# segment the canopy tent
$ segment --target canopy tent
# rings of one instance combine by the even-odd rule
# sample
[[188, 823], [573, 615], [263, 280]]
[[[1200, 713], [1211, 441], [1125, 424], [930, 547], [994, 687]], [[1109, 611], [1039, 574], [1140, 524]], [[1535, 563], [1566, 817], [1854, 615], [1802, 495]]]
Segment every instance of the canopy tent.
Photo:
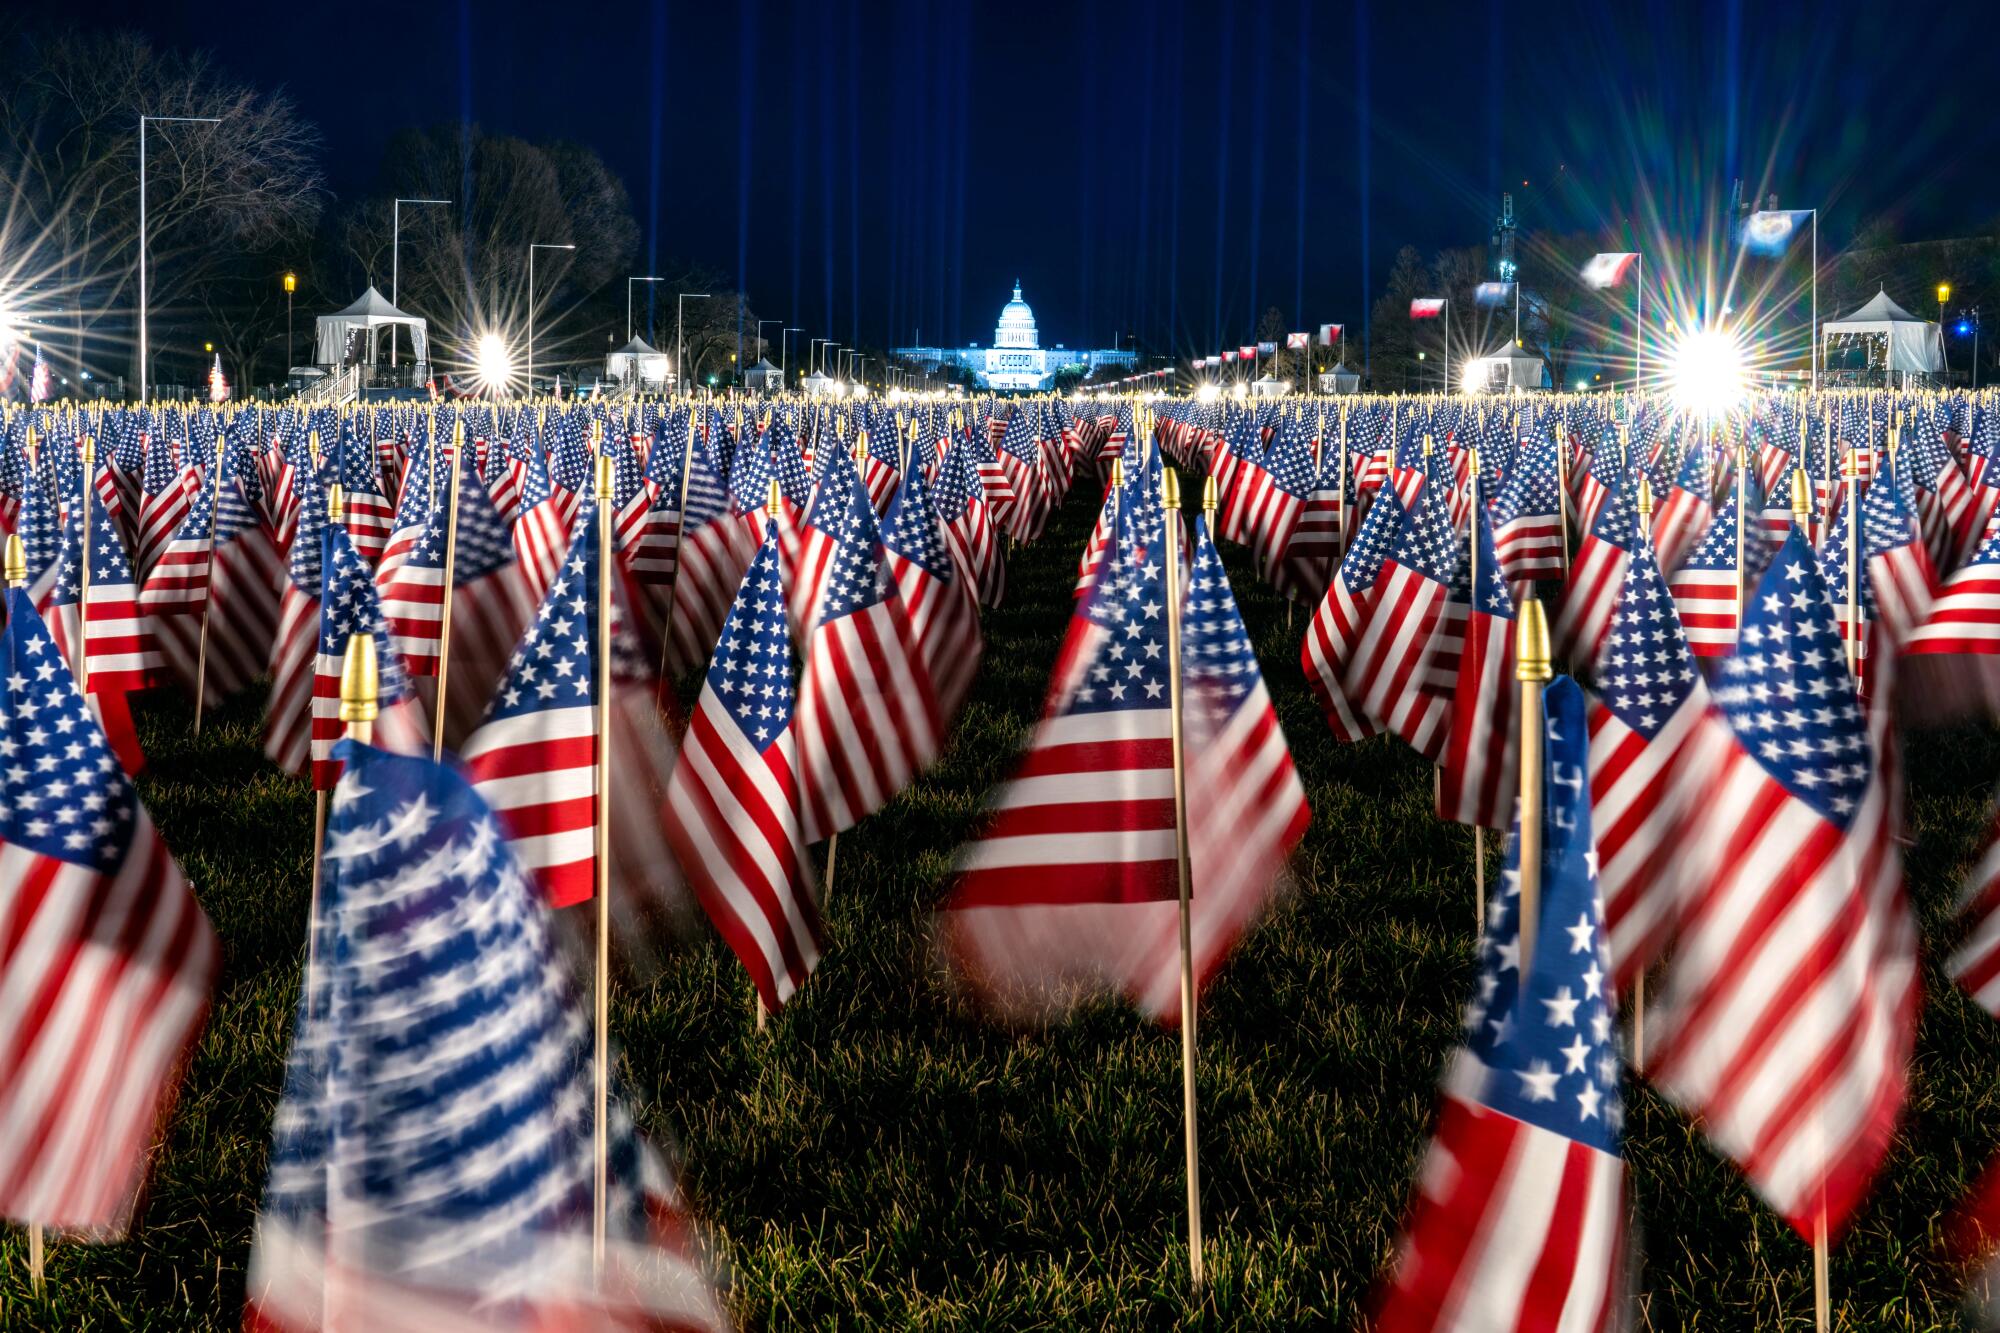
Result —
[[606, 356], [605, 376], [630, 388], [664, 386], [671, 378], [670, 358], [635, 336], [626, 345]]
[[1349, 368], [1343, 362], [1335, 365], [1331, 370], [1321, 372], [1319, 376], [1320, 393], [1331, 394], [1357, 394], [1360, 390], [1360, 375]]
[[783, 391], [783, 373], [766, 358], [761, 358], [744, 372], [743, 379], [746, 389], [759, 393], [773, 393]]
[[406, 314], [393, 305], [372, 285], [351, 305], [337, 313], [316, 317], [314, 363], [323, 367], [363, 364], [372, 366], [377, 365], [381, 331], [401, 326], [409, 328], [414, 360], [420, 364], [428, 363], [427, 325], [424, 319]]
[[1878, 289], [1877, 295], [1847, 317], [1830, 321], [1822, 326], [1821, 336], [1823, 352], [1827, 343], [1839, 336], [1879, 336], [1886, 340], [1886, 367], [1889, 372], [1935, 374], [1944, 369], [1942, 331], [1939, 324], [1911, 314], [1887, 296], [1885, 289]]
[[1292, 387], [1288, 380], [1283, 380], [1267, 374], [1254, 382], [1250, 387], [1255, 397], [1264, 398], [1281, 397], [1289, 393]]
[[831, 395], [835, 393], [836, 381], [816, 370], [802, 381], [801, 389], [810, 396]]

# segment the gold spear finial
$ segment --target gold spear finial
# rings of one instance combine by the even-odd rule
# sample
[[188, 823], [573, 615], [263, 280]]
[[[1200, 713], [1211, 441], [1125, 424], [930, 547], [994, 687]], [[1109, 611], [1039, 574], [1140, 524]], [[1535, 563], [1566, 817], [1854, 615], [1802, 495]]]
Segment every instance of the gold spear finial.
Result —
[[1218, 508], [1219, 502], [1219, 490], [1215, 479], [1212, 475], [1205, 478], [1203, 483], [1202, 506], [1205, 514], [1212, 516]]
[[1654, 510], [1654, 500], [1652, 487], [1649, 478], [1642, 476], [1639, 480], [1637, 506], [1642, 519], [1650, 518]]
[[19, 534], [10, 534], [6, 538], [4, 552], [4, 576], [8, 586], [17, 588], [26, 586], [27, 572], [25, 545]]
[[1181, 506], [1180, 487], [1177, 471], [1172, 468], [1164, 468], [1163, 473], [1163, 502], [1166, 508], [1178, 510]]
[[379, 676], [375, 642], [371, 633], [358, 633], [348, 637], [341, 674], [339, 717], [343, 724], [374, 722], [378, 714]]
[[1794, 469], [1792, 476], [1792, 510], [1795, 522], [1803, 525], [1810, 515], [1812, 504], [1812, 486], [1803, 469]]
[[339, 523], [344, 521], [345, 512], [344, 499], [344, 491], [340, 483], [336, 482], [328, 486], [328, 520]]
[[1516, 635], [1517, 668], [1516, 679], [1521, 682], [1543, 682], [1552, 679], [1552, 657], [1549, 633], [1545, 612], [1538, 598], [1530, 598], [1524, 601], [1519, 611]]
[[599, 452], [596, 458], [595, 475], [595, 494], [599, 501], [608, 502], [613, 496], [613, 461], [606, 452]]
[[1122, 457], [1114, 457], [1111, 464], [1111, 486], [1120, 487], [1124, 482], [1124, 473]]
[[773, 477], [770, 482], [766, 509], [773, 517], [778, 513], [782, 492], [781, 484], [777, 478]]

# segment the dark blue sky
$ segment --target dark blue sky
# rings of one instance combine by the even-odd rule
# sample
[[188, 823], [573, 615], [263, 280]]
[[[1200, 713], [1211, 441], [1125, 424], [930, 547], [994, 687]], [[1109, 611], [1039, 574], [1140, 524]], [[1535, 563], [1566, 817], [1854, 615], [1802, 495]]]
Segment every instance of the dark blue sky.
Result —
[[1504, 187], [1514, 189], [1523, 227], [1589, 228], [1633, 221], [1664, 236], [1693, 233], [1739, 175], [1796, 208], [1821, 204], [1823, 249], [1835, 248], [1865, 222], [1889, 217], [1905, 238], [1962, 235], [2000, 221], [2000, 116], [1993, 115], [1999, 5], [1987, 4], [1378, 4], [981, 3], [561, 5], [426, 3], [283, 6], [232, 0], [109, 2], [78, 15], [214, 52], [234, 74], [285, 87], [326, 135], [331, 183], [340, 194], [366, 190], [396, 128], [467, 118], [494, 132], [583, 141], [625, 177], [642, 227], [638, 273], [680, 255], [738, 273], [757, 311], [848, 341], [986, 341], [1013, 279], [1022, 278], [1047, 342], [1100, 345], [1136, 329], [1146, 351], [1194, 354], [1241, 340], [1269, 305], [1295, 327], [1361, 319], [1397, 248], [1483, 243]]

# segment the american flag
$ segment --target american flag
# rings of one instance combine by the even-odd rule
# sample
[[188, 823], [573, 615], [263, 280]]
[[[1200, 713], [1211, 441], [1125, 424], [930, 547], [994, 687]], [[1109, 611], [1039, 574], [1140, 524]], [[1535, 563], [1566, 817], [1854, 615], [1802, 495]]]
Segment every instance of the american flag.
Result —
[[[675, 576], [682, 521], [682, 491], [684, 472], [689, 462], [690, 435], [688, 415], [676, 411], [662, 424], [645, 464], [644, 492], [651, 498], [624, 554], [627, 567], [636, 586], [643, 590], [662, 589], [671, 584]], [[691, 483], [692, 473], [684, 474]]]
[[407, 670], [391, 638], [370, 572], [343, 525], [328, 522], [322, 526], [319, 571], [322, 586], [310, 714], [311, 774], [315, 790], [331, 790], [340, 776], [340, 763], [332, 753], [346, 730], [339, 717], [341, 677], [348, 639], [357, 634], [370, 634], [375, 641], [379, 674], [378, 713], [374, 732], [385, 748], [411, 753], [427, 747], [429, 742]]
[[1293, 419], [1278, 424], [1262, 466], [1249, 474], [1259, 485], [1250, 499], [1247, 526], [1260, 571], [1280, 594], [1300, 601], [1323, 592], [1324, 578], [1312, 580], [1309, 569], [1301, 570], [1289, 564], [1293, 542], [1305, 514], [1308, 496], [1315, 490], [1318, 478], [1307, 428]]
[[[1309, 821], [1310, 813], [1217, 550], [1205, 524], [1198, 524], [1185, 604], [1182, 650], [1191, 872], [1190, 947], [1197, 986], [1205, 985], [1276, 896], [1287, 859]], [[1141, 902], [1081, 902], [975, 905], [950, 900], [943, 918], [949, 957], [987, 1003], [1013, 1016], [1046, 1016], [1099, 990], [1116, 990], [1154, 1020], [1171, 1025], [1180, 1021], [1179, 903], [1167, 898]]]
[[1627, 480], [1613, 492], [1578, 550], [1556, 629], [1557, 644], [1579, 667], [1595, 663], [1609, 627], [1630, 557], [1644, 540], [1637, 521], [1636, 482]]
[[798, 688], [797, 741], [803, 837], [808, 844], [844, 830], [886, 804], [938, 756], [944, 732], [934, 688], [896, 580], [888, 569], [873, 505], [849, 467], [845, 512], [818, 516], [835, 538], [804, 646], [805, 664]]
[[1462, 564], [1451, 588], [1460, 643], [1449, 729], [1439, 767], [1434, 803], [1439, 818], [1486, 827], [1503, 827], [1513, 807], [1518, 779], [1514, 635], [1517, 610], [1496, 557], [1489, 515], [1481, 509], [1472, 516], [1473, 558]]
[[318, 647], [323, 536], [327, 523], [327, 506], [317, 477], [309, 470], [297, 476], [299, 503], [296, 529], [288, 557], [286, 576], [280, 597], [277, 630], [270, 649], [271, 686], [267, 708], [265, 752], [282, 771], [302, 777], [310, 772], [312, 695]]
[[[278, 622], [283, 564], [261, 516], [244, 495], [239, 479], [225, 476], [218, 491], [204, 489], [144, 584], [138, 603], [151, 619], [165, 660], [191, 693], [202, 676], [206, 705], [213, 706], [243, 689], [266, 670]], [[206, 671], [201, 666], [203, 632], [206, 636]]]
[[1671, 931], [1681, 891], [1681, 852], [1687, 841], [1687, 821], [1703, 798], [1722, 729], [1710, 718], [1710, 700], [1649, 543], [1641, 542], [1631, 555], [1598, 666], [1598, 696], [1589, 702], [1590, 784], [1609, 954], [1621, 987], [1659, 956]]
[[146, 448], [135, 552], [135, 568], [142, 576], [148, 572], [183, 520], [196, 490], [194, 469], [181, 465], [172, 443], [160, 432], [149, 437]]
[[1903, 432], [1902, 448], [1914, 487], [1915, 510], [1935, 568], [1953, 570], [1986, 535], [1974, 525], [1979, 511], [1974, 491], [1943, 438], [1942, 429], [1932, 414], [1920, 408], [1911, 427]]
[[1526, 596], [1530, 583], [1562, 578], [1566, 565], [1560, 499], [1558, 494], [1556, 446], [1550, 436], [1539, 431], [1520, 442], [1514, 465], [1506, 471], [1491, 505], [1495, 554], [1517, 600]]
[[[817, 619], [819, 601], [825, 596], [827, 572], [847, 524], [852, 498], [857, 492], [865, 495], [857, 471], [845, 447], [831, 441], [823, 451], [820, 478], [811, 503], [796, 530], [796, 548], [784, 570], [788, 577], [788, 600], [794, 639], [802, 642]], [[781, 557], [788, 532], [781, 516]]]
[[668, 790], [665, 813], [668, 840], [707, 914], [745, 967], [767, 1008], [779, 1009], [811, 974], [824, 947], [802, 827], [792, 680], [793, 665], [775, 519], [766, 519], [764, 541], [756, 548], [724, 624]]
[[[1690, 554], [1667, 581], [1690, 648], [1696, 657], [1725, 657], [1733, 650], [1736, 641], [1739, 592], [1746, 599], [1773, 553], [1758, 534], [1754, 516], [1763, 506], [1754, 478], [1744, 475], [1746, 505], [1739, 505], [1739, 497], [1733, 489]], [[1741, 539], [1743, 550], [1742, 569], [1738, 568], [1739, 514], [1742, 518]]]
[[1574, 682], [1563, 677], [1543, 691], [1547, 747], [1541, 891], [1533, 950], [1523, 971], [1518, 828], [1510, 842], [1501, 895], [1492, 899], [1479, 947], [1480, 980], [1464, 1016], [1465, 1041], [1445, 1073], [1438, 1124], [1389, 1282], [1380, 1292], [1372, 1327], [1388, 1333], [1444, 1329], [1520, 1330], [1621, 1328], [1629, 1321], [1625, 1168], [1621, 1153], [1621, 1065], [1591, 845], [1592, 811], [1583, 785], [1584, 729], [1582, 697]]
[[[596, 872], [595, 844], [600, 798], [596, 783], [600, 665], [604, 648], [600, 611], [599, 538], [594, 504], [579, 511], [578, 530], [556, 583], [551, 586], [517, 644], [483, 720], [464, 746], [463, 762], [477, 792], [496, 812], [519, 862], [538, 882], [551, 906], [568, 906], [593, 896]], [[614, 623], [612, 651], [619, 677], [628, 683], [644, 673], [628, 626]], [[626, 781], [634, 755], [619, 755], [614, 740], [613, 759], [619, 781]]]
[[1103, 577], [1078, 609], [1060, 650], [1045, 714], [1027, 754], [1011, 781], [994, 796], [988, 826], [961, 850], [952, 895], [954, 908], [1069, 902], [1139, 902], [1177, 897], [1177, 866], [1163, 559], [1170, 545], [1163, 525], [1136, 526], [1129, 517]]
[[[705, 442], [695, 441], [689, 465], [686, 500], [673, 594], [673, 623], [665, 628], [669, 635], [669, 668], [677, 676], [707, 662], [744, 572], [754, 556], [762, 525], [758, 516], [766, 496], [734, 498]], [[664, 615], [664, 592], [653, 606], [656, 621]]]
[[342, 425], [337, 439], [334, 464], [335, 480], [343, 487], [346, 528], [355, 549], [371, 567], [381, 564], [397, 513], [382, 485], [375, 452], [360, 437], [350, 419]]
[[[440, 509], [444, 506], [450, 485], [449, 460], [436, 440], [427, 437], [412, 456], [395, 509], [392, 526], [376, 570], [378, 586], [387, 587], [397, 576], [402, 564], [425, 539]], [[350, 506], [349, 531], [352, 536], [353, 525]]]
[[[1866, 488], [1861, 507], [1862, 548], [1866, 565], [1870, 610], [1877, 611], [1889, 645], [1900, 651], [1930, 616], [1939, 588], [1937, 576], [1917, 532], [1915, 520], [1904, 498], [1903, 479], [1886, 472]], [[1829, 579], [1837, 607], [1847, 600], [1844, 580], [1836, 585]]]
[[584, 496], [592, 490], [593, 466], [581, 408], [554, 413], [546, 438], [548, 442], [547, 466], [553, 490], [552, 500], [561, 519], [564, 532], [568, 533]]
[[905, 474], [882, 524], [882, 538], [886, 563], [900, 595], [932, 685], [941, 721], [948, 724], [961, 706], [975, 676], [983, 650], [983, 639], [974, 595], [954, 569], [921, 468], [912, 468]]
[[606, 1121], [606, 1247], [600, 1276], [592, 1254], [595, 1111], [592, 1101], [592, 1029], [543, 908], [485, 804], [464, 779], [439, 764], [348, 743], [338, 758], [348, 769], [333, 801], [313, 969], [300, 998], [247, 1280], [248, 1327], [282, 1333], [334, 1327], [439, 1330], [569, 1327], [723, 1328], [727, 1319], [683, 1235], [682, 1203], [663, 1162], [644, 1145], [614, 1088]]
[[136, 774], [145, 762], [129, 708], [128, 693], [152, 687], [167, 680], [167, 667], [151, 617], [141, 609], [133, 572], [122, 544], [98, 505], [89, 506], [89, 536], [86, 540], [79, 531], [83, 515], [73, 509], [63, 530], [62, 549], [45, 607], [51, 630], [65, 662], [78, 663], [81, 644], [82, 688], [95, 704], [108, 739], [128, 773]]
[[1714, 511], [1715, 471], [1712, 452], [1706, 440], [1697, 437], [1689, 445], [1675, 480], [1654, 516], [1653, 539], [1657, 558], [1663, 570], [1671, 574], [1709, 526]]
[[1350, 697], [1343, 683], [1373, 601], [1382, 566], [1401, 530], [1405, 513], [1393, 490], [1384, 487], [1369, 510], [1309, 624], [1301, 650], [1301, 662], [1306, 677], [1337, 740], [1354, 742], [1376, 734], [1378, 727]]
[[1439, 631], [1450, 586], [1465, 555], [1452, 533], [1446, 487], [1435, 479], [1425, 486], [1415, 508], [1406, 512], [1396, 540], [1380, 570], [1342, 680], [1346, 695], [1381, 728], [1392, 733], [1435, 762], [1443, 757], [1450, 721], [1450, 701], [1426, 687], [1426, 675], [1444, 637]]
[[1116, 530], [1120, 497], [1120, 487], [1107, 483], [1097, 516], [1080, 559], [1078, 573], [1072, 596], [1079, 599], [1086, 596], [1099, 578]]
[[1734, 735], [1722, 759], [1704, 768], [1705, 793], [1684, 843], [1689, 885], [1661, 1012], [1663, 1042], [1651, 1074], [1657, 1087], [1700, 1120], [1718, 1148], [1738, 1162], [1760, 1193], [1805, 1237], [1821, 1219], [1837, 1235], [1885, 1155], [1903, 1102], [1916, 1013], [1916, 937], [1894, 841], [1900, 820], [1894, 793], [1877, 768], [1870, 732], [1845, 663], [1829, 593], [1804, 532], [1793, 532], [1746, 608], [1738, 652], [1727, 660], [1714, 696]]
[[1005, 588], [1005, 566], [986, 499], [972, 460], [970, 448], [962, 439], [948, 449], [939, 467], [933, 495], [949, 547], [960, 572], [970, 588], [975, 590], [982, 605], [999, 606]]
[[524, 573], [530, 592], [539, 598], [554, 581], [569, 541], [569, 513], [555, 499], [545, 461], [538, 455], [532, 455], [523, 462], [519, 512], [512, 526], [510, 536], [516, 560]]
[[9, 759], [0, 776], [0, 1054], [0, 1216], [105, 1238], [122, 1234], [132, 1215], [159, 1117], [204, 1017], [220, 956], [215, 935], [104, 738], [25, 589], [8, 591], [0, 743]]

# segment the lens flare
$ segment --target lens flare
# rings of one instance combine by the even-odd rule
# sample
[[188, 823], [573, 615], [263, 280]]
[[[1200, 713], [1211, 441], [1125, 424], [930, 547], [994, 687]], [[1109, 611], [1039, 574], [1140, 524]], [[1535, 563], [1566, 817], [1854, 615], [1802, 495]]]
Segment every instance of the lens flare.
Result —
[[1736, 334], [1716, 326], [1686, 331], [1669, 349], [1667, 380], [1672, 395], [1683, 408], [1709, 418], [1728, 412], [1742, 399], [1747, 387], [1747, 356]]
[[478, 340], [475, 351], [475, 373], [482, 385], [490, 391], [504, 390], [513, 376], [512, 356], [504, 339], [495, 333], [487, 333]]

